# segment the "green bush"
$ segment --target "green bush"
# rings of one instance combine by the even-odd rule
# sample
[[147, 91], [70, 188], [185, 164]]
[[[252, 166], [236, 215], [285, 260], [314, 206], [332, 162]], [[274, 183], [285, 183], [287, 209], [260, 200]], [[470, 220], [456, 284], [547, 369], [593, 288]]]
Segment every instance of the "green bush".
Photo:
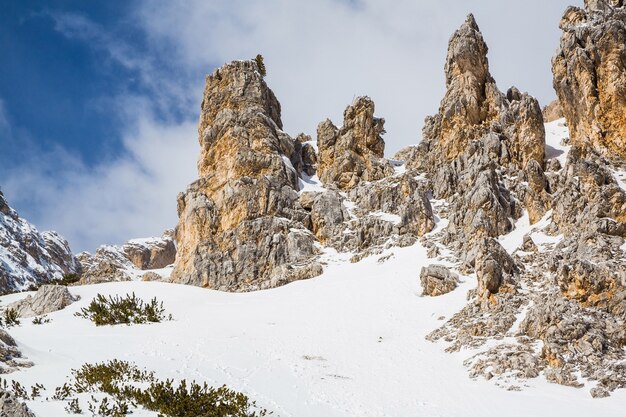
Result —
[[155, 297], [148, 304], [136, 297], [134, 293], [125, 297], [115, 296], [106, 297], [99, 294], [92, 300], [88, 307], [82, 308], [80, 312], [75, 313], [76, 316], [88, 319], [95, 323], [97, 326], [123, 324], [141, 324], [151, 322], [160, 322], [167, 319], [172, 320], [171, 315], [165, 316], [162, 302], [159, 303]]
[[[76, 394], [90, 393], [94, 394], [101, 393], [108, 394], [113, 400], [105, 398], [99, 402], [93, 397], [88, 406], [89, 411], [94, 415], [111, 416], [121, 416], [130, 412], [130, 407], [139, 405], [148, 410], [157, 412], [160, 417], [259, 417], [268, 415], [267, 410], [260, 410], [243, 394], [229, 389], [225, 386], [218, 388], [209, 387], [206, 383], [201, 385], [193, 381], [189, 383], [184, 379], [176, 386], [172, 380], [161, 381], [155, 378], [154, 373], [141, 370], [134, 365], [124, 361], [113, 360], [107, 363], [95, 364], [85, 364], [80, 369], [72, 371], [72, 381], [57, 388], [53, 399], [64, 400]], [[74, 405], [74, 409], [81, 409], [77, 400]]]
[[32, 323], [36, 325], [40, 325], [48, 323], [50, 323], [52, 320], [46, 316], [41, 316], [33, 318]]
[[[27, 287], [25, 291], [36, 291], [43, 285], [56, 285], [69, 286], [77, 283], [80, 279], [80, 275], [76, 274], [66, 274], [60, 279], [53, 279], [49, 281], [38, 283], [32, 283]], [[6, 295], [5, 293], [1, 295]]]
[[80, 275], [76, 274], [65, 274], [62, 279], [55, 279], [50, 281], [49, 284], [68, 286], [69, 286], [76, 283], [80, 280]]
[[7, 308], [3, 313], [2, 317], [0, 321], [0, 326], [9, 328], [15, 326], [21, 325], [20, 316], [18, 311], [12, 308]]
[[262, 77], [265, 77], [266, 75], [266, 68], [264, 63], [264, 59], [262, 55], [261, 54], [257, 54], [255, 58], [259, 71]]

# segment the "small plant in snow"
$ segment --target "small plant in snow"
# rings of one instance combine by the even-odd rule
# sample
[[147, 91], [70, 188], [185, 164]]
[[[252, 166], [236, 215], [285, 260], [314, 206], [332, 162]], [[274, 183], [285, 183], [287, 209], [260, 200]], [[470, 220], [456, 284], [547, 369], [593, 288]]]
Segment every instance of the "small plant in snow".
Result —
[[69, 414], [82, 414], [82, 410], [79, 403], [78, 399], [74, 399], [70, 400], [67, 404], [65, 408], [65, 411]]
[[162, 302], [158, 302], [155, 297], [150, 302], [146, 303], [134, 294], [123, 297], [117, 296], [112, 296], [106, 297], [99, 294], [92, 300], [88, 307], [82, 308], [80, 312], [75, 313], [76, 316], [88, 319], [95, 323], [97, 326], [123, 324], [139, 324], [153, 322], [159, 322], [172, 319], [171, 315], [165, 317], [165, 314]]
[[[172, 380], [158, 380], [153, 372], [142, 370], [129, 362], [114, 360], [98, 364], [85, 364], [80, 369], [72, 371], [73, 380], [56, 389], [55, 399], [67, 399], [76, 394], [92, 394], [87, 406], [89, 412], [94, 416], [120, 417], [132, 412], [130, 408], [140, 405], [149, 410], [157, 412], [159, 417], [260, 417], [269, 415], [266, 410], [259, 410], [253, 401], [252, 403], [245, 394], [231, 390], [225, 386], [214, 388], [205, 383], [201, 385], [193, 381], [189, 383], [184, 379], [176, 386]], [[78, 400], [72, 399], [66, 408], [72, 407], [80, 411]], [[95, 396], [103, 393], [107, 395], [99, 401]]]
[[21, 323], [19, 319], [20, 317], [18, 311], [12, 308], [9, 308], [4, 311], [2, 318], [3, 320], [2, 319], [3, 324], [2, 325], [8, 328], [20, 325]]
[[36, 325], [40, 325], [51, 322], [51, 319], [46, 316], [41, 316], [39, 317], [35, 317], [32, 321], [32, 323]]

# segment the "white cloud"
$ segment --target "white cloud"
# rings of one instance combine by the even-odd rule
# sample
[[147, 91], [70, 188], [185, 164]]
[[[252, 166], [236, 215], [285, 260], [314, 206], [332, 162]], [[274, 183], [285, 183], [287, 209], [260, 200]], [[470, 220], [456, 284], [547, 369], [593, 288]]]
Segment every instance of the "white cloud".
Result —
[[195, 136], [195, 123], [186, 123], [175, 125], [163, 125], [146, 115], [138, 116], [136, 127], [124, 137], [125, 156], [99, 165], [94, 168], [87, 167], [80, 160], [61, 149], [32, 155], [28, 163], [13, 171], [3, 187], [11, 205], [21, 205], [25, 199], [29, 206], [28, 215], [34, 218], [38, 227], [55, 229], [71, 242], [74, 250], [92, 250], [104, 243], [120, 243], [132, 237], [158, 235], [166, 228], [175, 226], [177, 220], [176, 211], [176, 196], [196, 177], [196, 167], [193, 161], [199, 151]]
[[[491, 70], [502, 90], [513, 84], [537, 96], [544, 104], [554, 96], [551, 86], [550, 59], [558, 44], [560, 15], [571, 0], [504, 2], [500, 0], [450, 0], [437, 2], [412, 0], [326, 0], [310, 1], [276, 0], [185, 1], [155, 0], [139, 2], [132, 19], [148, 38], [148, 50], [140, 54], [112, 32], [79, 15], [51, 13], [56, 29], [67, 37], [88, 44], [118, 64], [137, 73], [146, 92], [143, 96], [129, 93], [108, 99], [111, 110], [123, 115], [124, 151], [121, 158], [104, 161], [95, 167], [85, 166], [80, 160], [61, 149], [45, 153], [34, 147], [27, 161], [2, 184], [10, 201], [17, 206], [28, 206], [26, 213], [39, 227], [59, 230], [77, 250], [92, 249], [102, 243], [118, 243], [133, 237], [156, 234], [176, 224], [176, 197], [196, 176], [197, 144], [195, 122], [170, 122], [172, 109], [194, 118], [199, 105], [202, 75], [225, 62], [264, 54], [268, 70], [267, 81], [282, 102], [284, 128], [293, 135], [301, 131], [314, 135], [317, 124], [328, 116], [340, 124], [344, 108], [357, 95], [369, 94], [377, 103], [377, 115], [387, 119], [387, 154], [418, 141], [424, 116], [435, 113], [444, 92], [443, 66], [449, 37], [470, 11], [474, 13], [490, 47]], [[8, 124], [0, 100], [0, 129]]]
[[293, 134], [303, 130], [313, 134], [318, 123], [329, 116], [340, 124], [342, 112], [355, 95], [370, 94], [376, 103], [378, 115], [387, 118], [387, 149], [391, 152], [418, 141], [424, 117], [436, 111], [444, 91], [443, 66], [449, 37], [470, 12], [474, 12], [489, 45], [492, 71], [502, 90], [514, 85], [535, 95], [545, 104], [554, 96], [551, 86], [550, 59], [558, 44], [559, 35], [558, 22], [570, 0], [507, 2], [499, 0], [451, 0], [438, 2], [409, 0], [314, 1], [268, 0], [213, 2], [194, 0], [181, 3], [164, 0], [146, 1], [138, 12], [138, 21], [151, 37], [153, 44], [175, 44], [176, 59], [209, 72], [212, 66], [235, 59], [248, 58], [260, 52], [264, 55], [268, 71], [268, 81], [283, 105], [283, 120], [287, 131]]

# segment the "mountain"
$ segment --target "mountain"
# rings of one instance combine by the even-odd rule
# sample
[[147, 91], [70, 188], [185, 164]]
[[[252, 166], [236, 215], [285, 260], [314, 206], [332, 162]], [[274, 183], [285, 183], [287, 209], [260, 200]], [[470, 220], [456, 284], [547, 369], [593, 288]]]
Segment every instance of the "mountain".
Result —
[[3, 194], [0, 191], [0, 291], [4, 293], [26, 289], [31, 285], [35, 285], [55, 279], [62, 279], [64, 275], [80, 273], [80, 265], [70, 250], [69, 243], [55, 232], [45, 232], [41, 233], [31, 224], [19, 216], [17, 212], [9, 206]]
[[[552, 63], [557, 101], [542, 110], [537, 100], [513, 86], [501, 92], [489, 67], [488, 46], [472, 14], [450, 38], [444, 69], [446, 89], [437, 113], [425, 119], [421, 143], [402, 150], [391, 159], [385, 158], [384, 123], [370, 97], [358, 97], [346, 107], [340, 127], [330, 120], [320, 122], [314, 139], [303, 133], [294, 138], [283, 132], [280, 102], [265, 81], [262, 58], [228, 63], [207, 76], [200, 111], [198, 178], [178, 196], [178, 224], [174, 232], [155, 239], [130, 241], [122, 247], [102, 246], [95, 255], [79, 254], [83, 272], [80, 284], [69, 289], [77, 301], [49, 315], [52, 324], [25, 323], [10, 330], [22, 355], [35, 366], [13, 370], [11, 378], [29, 387], [42, 382], [50, 393], [81, 365], [118, 358], [131, 361], [161, 378], [224, 384], [249, 396], [261, 406], [281, 416], [398, 416], [409, 415], [480, 416], [623, 415], [626, 402], [626, 262], [626, 157], [623, 153], [626, 100], [626, 6], [623, 1], [587, 0], [584, 8], [568, 7], [561, 22], [562, 38]], [[161, 304], [172, 320], [127, 326], [96, 326], [80, 317], [93, 300], [129, 295]], [[65, 416], [68, 402], [35, 398], [26, 402], [36, 415]], [[36, 302], [20, 293], [2, 297], [2, 306]], [[81, 390], [68, 399], [77, 403], [104, 402]], [[136, 414], [153, 416], [157, 413], [138, 407]], [[128, 314], [130, 300], [119, 309]]]

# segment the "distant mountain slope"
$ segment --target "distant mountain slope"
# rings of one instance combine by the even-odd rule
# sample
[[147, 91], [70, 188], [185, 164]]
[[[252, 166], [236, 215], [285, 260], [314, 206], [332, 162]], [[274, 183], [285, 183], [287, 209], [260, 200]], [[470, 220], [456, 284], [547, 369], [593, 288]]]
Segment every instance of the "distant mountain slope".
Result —
[[31, 224], [19, 216], [17, 212], [9, 206], [3, 194], [0, 191], [0, 292], [4, 292], [25, 289], [30, 285], [60, 278], [67, 274], [80, 272], [80, 266], [70, 249], [68, 242], [58, 234], [50, 231], [40, 232]]

